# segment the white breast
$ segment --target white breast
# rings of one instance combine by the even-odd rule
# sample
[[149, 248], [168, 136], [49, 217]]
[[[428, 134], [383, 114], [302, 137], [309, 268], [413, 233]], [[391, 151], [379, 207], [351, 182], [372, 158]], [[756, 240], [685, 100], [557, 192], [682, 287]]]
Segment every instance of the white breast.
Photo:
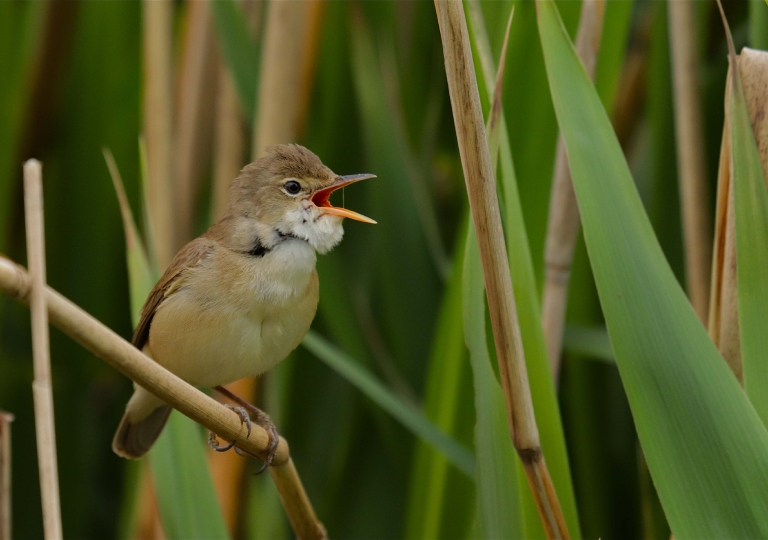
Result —
[[225, 384], [241, 378], [263, 373], [285, 358], [300, 342], [314, 318], [318, 297], [314, 250], [305, 242], [288, 239], [260, 258], [231, 253], [218, 253], [188, 275], [178, 289], [160, 305], [151, 325], [149, 344], [153, 358], [168, 369], [194, 385], [208, 387]]

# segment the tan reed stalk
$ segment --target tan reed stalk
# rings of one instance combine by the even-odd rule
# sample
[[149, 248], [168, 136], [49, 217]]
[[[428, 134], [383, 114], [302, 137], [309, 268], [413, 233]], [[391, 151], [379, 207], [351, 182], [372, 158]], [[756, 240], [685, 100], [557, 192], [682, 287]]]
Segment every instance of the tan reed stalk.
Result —
[[702, 323], [706, 321], [710, 280], [710, 269], [712, 238], [712, 225], [709, 213], [709, 197], [707, 192], [701, 103], [698, 86], [698, 59], [696, 43], [696, 27], [693, 0], [675, 0], [667, 2], [669, 19], [669, 34], [672, 64], [679, 180], [685, 252], [687, 292], [694, 308]]
[[33, 395], [39, 472], [43, 515], [44, 533], [46, 539], [62, 539], [62, 533], [55, 432], [53, 395], [51, 381], [50, 350], [45, 288], [46, 274], [43, 209], [42, 167], [39, 161], [32, 159], [24, 163], [24, 196], [27, 254], [30, 268], [29, 281], [29, 300], [31, 316], [33, 360], [34, 368]]
[[[542, 306], [542, 322], [553, 378], [558, 382], [561, 363], [562, 344], [565, 320], [569, 281], [575, 246], [580, 228], [580, 215], [572, 182], [564, 140], [561, 135], [558, 140], [552, 191], [550, 201], [545, 249], [545, 277]], [[605, 8], [605, 0], [583, 0], [581, 8], [581, 16], [575, 46], [577, 52], [590, 78], [594, 78], [598, 52], [600, 46]]]
[[[742, 385], [743, 379], [738, 319], [736, 256], [734, 207], [733, 203], [732, 158], [730, 143], [730, 109], [727, 105], [730, 98], [730, 85], [726, 85], [725, 119], [718, 174], [718, 185], [709, 310], [708, 330], [711, 338]], [[751, 122], [764, 171], [768, 170], [768, 117], [764, 114], [765, 100], [765, 90], [768, 86], [768, 53], [745, 48], [739, 56], [739, 69]]]
[[236, 89], [231, 75], [222, 60], [219, 69], [217, 98], [215, 134], [213, 189], [212, 198], [212, 213], [214, 221], [224, 216], [229, 199], [229, 188], [231, 180], [235, 178], [244, 164], [245, 148], [246, 143], [241, 109]]
[[12, 523], [11, 500], [11, 423], [14, 419], [13, 415], [0, 410], [0, 540], [11, 540]]
[[[80, 308], [51, 288], [45, 287], [45, 298], [51, 323], [119, 371], [179, 411], [218, 435], [222, 439], [229, 441], [235, 440], [239, 449], [255, 456], [263, 457], [269, 443], [269, 434], [257, 424], [253, 426], [250, 438], [237, 415], [223, 405], [187, 383], [149, 358]], [[292, 524], [302, 527], [294, 531], [298, 537], [311, 539], [324, 538], [324, 529], [317, 519], [298, 476], [293, 470], [287, 442], [281, 438], [273, 464], [270, 470], [280, 492], [284, 494], [284, 506]], [[22, 267], [0, 256], [0, 290], [12, 297], [27, 303], [30, 299], [31, 279]]]
[[273, 144], [295, 142], [302, 131], [305, 122], [316, 55], [323, 4], [317, 0], [309, 0], [298, 2], [277, 1], [269, 2], [267, 9], [265, 32], [262, 53], [260, 81], [252, 150], [253, 159], [263, 155], [265, 148]]
[[194, 224], [195, 204], [200, 185], [206, 172], [211, 149], [217, 70], [214, 46], [214, 32], [209, 2], [198, 1], [187, 3], [186, 28], [183, 39], [180, 71], [176, 88], [174, 145], [174, 172], [173, 181], [176, 206], [175, 223], [175, 237], [179, 248], [194, 236]]
[[459, 149], [481, 257], [489, 309], [497, 353], [502, 388], [504, 393], [512, 441], [521, 460], [548, 538], [569, 538], [568, 530], [542, 453], [534, 414], [503, 233], [494, 177], [487, 143], [471, 49], [462, 2], [454, 0], [436, 0], [435, 4], [442, 40], [446, 72]]
[[144, 102], [143, 107], [148, 166], [148, 195], [149, 219], [154, 236], [158, 261], [161, 271], [167, 267], [179, 247], [174, 233], [175, 225], [174, 213], [176, 207], [173, 195], [172, 112], [172, 48], [173, 2], [169, 0], [144, 0], [142, 5], [143, 21]]

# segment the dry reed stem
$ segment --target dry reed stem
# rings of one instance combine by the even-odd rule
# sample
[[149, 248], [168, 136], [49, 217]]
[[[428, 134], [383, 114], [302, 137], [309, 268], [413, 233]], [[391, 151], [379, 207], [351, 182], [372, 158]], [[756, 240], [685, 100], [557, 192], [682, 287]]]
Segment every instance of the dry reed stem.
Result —
[[42, 167], [39, 161], [32, 159], [24, 163], [24, 196], [27, 254], [30, 268], [29, 279], [30, 288], [29, 299], [31, 318], [33, 359], [34, 369], [33, 394], [38, 461], [43, 515], [44, 534], [46, 539], [62, 539], [62, 533], [55, 432], [53, 395], [51, 381], [50, 352], [49, 335], [45, 288], [46, 275], [42, 183]]
[[0, 540], [11, 540], [12, 523], [11, 500], [11, 423], [14, 419], [13, 415], [0, 410]]
[[[263, 457], [269, 442], [269, 436], [265, 430], [254, 424], [249, 438], [246, 427], [231, 410], [187, 383], [152, 360], [87, 313], [51, 288], [45, 287], [45, 298], [51, 323], [113, 367], [187, 416], [215, 433], [222, 439], [229, 441], [236, 440], [239, 448], [252, 455]], [[293, 470], [287, 442], [281, 438], [273, 464], [270, 470], [279, 490], [284, 496], [284, 506], [291, 522], [304, 528], [295, 531], [299, 538], [323, 538], [318, 533], [324, 529], [317, 521], [313, 510], [298, 476]], [[22, 267], [0, 256], [0, 289], [12, 297], [25, 302], [29, 301], [31, 286], [30, 277]]]
[[220, 219], [225, 215], [229, 199], [229, 189], [231, 181], [237, 176], [244, 163], [245, 149], [246, 144], [242, 121], [242, 113], [233, 79], [226, 66], [222, 60], [219, 71], [219, 86], [217, 92], [217, 100], [215, 134], [213, 189], [212, 200], [212, 212], [214, 221]]
[[192, 238], [194, 231], [194, 215], [196, 199], [200, 185], [206, 172], [206, 165], [210, 156], [215, 99], [217, 69], [214, 46], [214, 34], [209, 3], [204, 1], [188, 2], [188, 9], [179, 77], [177, 81], [176, 107], [174, 141], [174, 180], [176, 205], [175, 226], [176, 249], [180, 247]]
[[[735, 221], [733, 198], [732, 159], [730, 143], [730, 109], [727, 105], [730, 98], [730, 85], [726, 85], [725, 118], [719, 165], [717, 201], [709, 310], [708, 330], [711, 338], [742, 385], [743, 378], [738, 318]], [[765, 90], [768, 86], [768, 53], [745, 48], [739, 56], [739, 69], [749, 114], [763, 169], [768, 171], [768, 115], [766, 115]]]
[[[561, 134], [558, 140], [554, 176], [550, 202], [545, 250], [545, 279], [542, 306], [542, 322], [552, 374], [555, 381], [559, 381], [563, 335], [564, 330], [569, 281], [575, 247], [580, 227], [580, 215], [572, 182], [564, 139]], [[581, 14], [575, 47], [589, 77], [593, 80], [600, 46], [605, 9], [605, 0], [583, 0], [581, 8]]]
[[698, 86], [699, 82], [698, 58], [696, 44], [696, 26], [693, 0], [676, 0], [667, 2], [669, 19], [669, 33], [673, 80], [676, 136], [678, 159], [678, 168], [686, 268], [686, 282], [689, 298], [702, 323], [706, 321], [710, 280], [710, 269], [712, 238], [712, 225], [709, 214], [709, 197], [707, 192], [701, 103]]
[[148, 197], [149, 220], [153, 232], [159, 266], [163, 271], [171, 261], [176, 252], [175, 224], [174, 213], [176, 207], [173, 194], [172, 111], [172, 48], [173, 2], [169, 0], [144, 0], [142, 6], [143, 24], [144, 96], [143, 110], [148, 162]]
[[323, 4], [317, 0], [298, 1], [273, 1], [268, 4], [264, 39], [262, 52], [260, 81], [251, 156], [255, 159], [263, 155], [267, 146], [282, 143], [296, 142], [305, 123], [317, 48]]
[[524, 467], [548, 538], [569, 538], [567, 527], [542, 453], [534, 414], [504, 239], [494, 177], [485, 132], [471, 49], [462, 2], [455, 0], [436, 0], [435, 4], [442, 40], [446, 72], [459, 149], [481, 257], [488, 302], [512, 440]]

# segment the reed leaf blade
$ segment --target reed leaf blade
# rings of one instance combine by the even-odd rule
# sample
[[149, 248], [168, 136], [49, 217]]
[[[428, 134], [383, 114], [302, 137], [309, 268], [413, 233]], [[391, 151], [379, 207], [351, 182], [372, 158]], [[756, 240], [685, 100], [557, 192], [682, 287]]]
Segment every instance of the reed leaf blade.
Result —
[[665, 260], [644, 211], [611, 124], [563, 28], [553, 1], [537, 2], [539, 27], [553, 101], [562, 133], [565, 138], [589, 254], [616, 359], [648, 465], [676, 538], [736, 537], [761, 537], [768, 534], [768, 502], [761, 493], [768, 480], [768, 433], [701, 325]]

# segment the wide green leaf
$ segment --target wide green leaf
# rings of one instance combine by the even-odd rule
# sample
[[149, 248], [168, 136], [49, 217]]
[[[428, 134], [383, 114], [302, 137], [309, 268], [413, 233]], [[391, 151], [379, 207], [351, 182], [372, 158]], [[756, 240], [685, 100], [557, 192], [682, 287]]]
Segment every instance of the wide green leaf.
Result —
[[768, 322], [768, 255], [768, 189], [749, 116], [748, 109], [738, 69], [732, 64], [729, 104], [731, 123], [732, 166], [736, 233], [738, 308], [744, 383], [748, 395], [764, 424], [768, 425], [768, 333], [766, 329]]
[[617, 362], [647, 462], [672, 530], [677, 538], [755, 538], [768, 536], [768, 499], [764, 496], [768, 480], [768, 434], [751, 404], [708, 337], [665, 260], [645, 212], [610, 121], [565, 32], [553, 1], [541, 0], [537, 3], [539, 28], [555, 111], [566, 143], [586, 241]]

